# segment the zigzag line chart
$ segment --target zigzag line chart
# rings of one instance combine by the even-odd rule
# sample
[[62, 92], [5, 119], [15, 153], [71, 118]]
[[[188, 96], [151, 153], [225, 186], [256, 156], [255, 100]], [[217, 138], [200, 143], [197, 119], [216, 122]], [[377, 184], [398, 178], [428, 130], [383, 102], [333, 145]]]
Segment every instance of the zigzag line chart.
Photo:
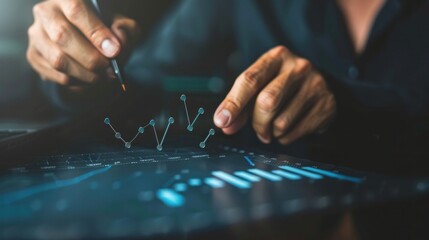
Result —
[[[111, 123], [110, 118], [106, 117], [104, 120], [104, 124], [108, 125], [114, 133], [115, 138], [122, 141], [124, 145], [128, 149], [132, 147], [132, 143], [138, 138], [138, 136], [144, 133], [147, 127], [151, 127], [153, 130], [155, 138], [157, 145], [157, 150], [162, 152], [163, 148], [163, 144], [168, 132], [170, 127], [175, 121], [173, 117], [169, 117], [168, 123], [162, 136], [161, 140], [159, 140], [159, 137], [155, 127], [156, 123], [155, 119], [150, 120], [148, 124], [145, 125], [138, 128], [137, 132], [133, 138], [128, 141], [123, 138], [120, 132], [115, 129]], [[186, 102], [187, 96], [183, 94], [180, 97], [180, 99], [184, 104], [188, 125], [186, 129], [190, 132], [194, 131], [194, 126], [199, 116], [204, 114], [204, 109], [200, 107], [195, 118], [194, 118], [192, 122], [190, 120], [189, 114]], [[215, 135], [215, 131], [212, 127], [208, 133], [208, 134], [202, 142], [200, 142], [199, 147], [202, 148], [206, 148], [206, 143], [211, 136]]]

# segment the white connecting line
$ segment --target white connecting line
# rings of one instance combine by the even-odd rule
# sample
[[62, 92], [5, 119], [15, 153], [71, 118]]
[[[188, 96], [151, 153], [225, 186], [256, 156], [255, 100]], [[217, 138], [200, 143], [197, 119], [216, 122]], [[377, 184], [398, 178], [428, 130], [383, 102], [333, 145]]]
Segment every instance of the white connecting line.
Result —
[[[145, 128], [151, 126], [153, 129], [157, 145], [157, 150], [162, 152], [163, 148], [163, 144], [166, 137], [171, 124], [175, 121], [173, 117], [169, 117], [167, 126], [160, 142], [159, 139], [158, 134], [155, 127], [155, 120], [151, 119], [149, 123], [142, 127], [139, 127], [137, 132], [135, 136], [129, 141], [124, 140], [120, 132], [119, 132], [113, 127], [109, 118], [104, 118], [104, 123], [110, 127], [115, 134], [115, 138], [121, 140], [124, 144], [126, 148], [131, 148], [133, 141], [136, 140], [139, 135], [145, 133]], [[197, 114], [191, 123], [190, 119], [186, 101], [186, 95], [182, 94], [179, 99], [184, 103], [188, 125], [187, 128], [188, 131], [192, 132], [195, 124], [200, 115], [203, 115], [205, 110], [203, 108], [199, 108]], [[205, 148], [207, 140], [212, 136], [216, 134], [214, 129], [210, 129], [207, 136], [199, 145], [200, 148]]]
[[120, 132], [116, 131], [114, 127], [112, 126], [109, 118], [104, 118], [104, 123], [109, 126], [113, 131], [115, 134], [115, 138], [119, 139], [120, 140], [124, 143], [126, 148], [131, 148], [132, 143], [139, 135], [144, 133], [146, 127], [151, 126], [152, 126], [157, 144], [157, 150], [160, 151], [163, 149], [163, 144], [170, 126], [170, 125], [174, 123], [174, 119], [175, 118], [171, 117], [168, 120], [168, 124], [161, 140], [160, 142], [155, 127], [155, 120], [152, 119], [148, 124], [142, 127], [139, 127], [137, 132], [135, 136], [129, 141], [124, 140], [122, 137]]
[[191, 132], [193, 131], [194, 125], [196, 121], [200, 115], [204, 114], [204, 110], [203, 108], [199, 108], [196, 116], [192, 122], [193, 123], [191, 123], [187, 106], [186, 100], [186, 96], [187, 95], [183, 94], [180, 96], [180, 100], [184, 103], [184, 106], [188, 123], [187, 130]]

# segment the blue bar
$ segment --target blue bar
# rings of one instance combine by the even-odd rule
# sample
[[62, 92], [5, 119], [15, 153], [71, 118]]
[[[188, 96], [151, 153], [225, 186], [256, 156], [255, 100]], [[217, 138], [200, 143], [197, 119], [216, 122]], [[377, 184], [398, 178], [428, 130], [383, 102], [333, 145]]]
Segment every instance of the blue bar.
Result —
[[176, 183], [174, 186], [175, 191], [180, 192], [186, 191], [187, 187], [188, 186], [184, 183]]
[[224, 181], [229, 183], [237, 187], [242, 189], [246, 189], [251, 187], [251, 184], [248, 182], [240, 179], [234, 176], [224, 172], [220, 171], [216, 171], [212, 172], [212, 174], [217, 177]]
[[258, 169], [249, 169], [248, 171], [257, 175], [271, 181], [281, 181], [282, 178], [269, 172]]
[[288, 166], [280, 166], [279, 168], [290, 171], [291, 172], [302, 175], [302, 176], [317, 180], [322, 179], [323, 179], [323, 175], [322, 177], [321, 175], [309, 172], [296, 168]]
[[212, 187], [213, 188], [220, 188], [224, 186], [224, 182], [221, 181], [215, 178], [207, 177], [209, 178], [205, 178], [204, 183]]
[[310, 167], [303, 167], [303, 169], [308, 170], [324, 175], [328, 177], [336, 178], [342, 180], [350, 181], [355, 183], [359, 183], [362, 182], [362, 179], [361, 179], [354, 177], [344, 175], [328, 171], [316, 168]]
[[159, 199], [165, 204], [169, 207], [173, 207], [172, 208], [183, 206], [185, 202], [185, 200], [183, 196], [170, 189], [159, 189], [156, 194]]
[[256, 176], [246, 172], [242, 171], [238, 171], [233, 173], [235, 174], [235, 175], [245, 179], [246, 180], [250, 181], [251, 182], [257, 182], [261, 180], [260, 177]]
[[290, 173], [280, 170], [274, 170], [272, 171], [273, 173], [288, 179], [291, 180], [298, 180], [302, 178], [298, 175]]
[[191, 180], [190, 178], [188, 182], [190, 186], [199, 186], [201, 185], [201, 181], [200, 179], [192, 178]]

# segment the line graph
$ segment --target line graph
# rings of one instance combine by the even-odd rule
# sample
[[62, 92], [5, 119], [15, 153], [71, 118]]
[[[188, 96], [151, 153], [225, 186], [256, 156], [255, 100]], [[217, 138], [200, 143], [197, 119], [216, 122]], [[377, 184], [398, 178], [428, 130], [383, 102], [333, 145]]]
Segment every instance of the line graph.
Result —
[[206, 143], [210, 136], [213, 136], [215, 134], [215, 130], [214, 129], [210, 129], [208, 134], [207, 137], [203, 140], [205, 141], [200, 142], [199, 146], [201, 147], [199, 148], [204, 148], [206, 147]]
[[120, 132], [116, 131], [116, 130], [111, 123], [110, 119], [107, 117], [104, 119], [104, 123], [110, 127], [115, 134], [115, 138], [121, 140], [124, 144], [126, 148], [131, 148], [132, 144], [132, 143], [139, 135], [144, 133], [145, 132], [145, 128], [151, 126], [153, 129], [157, 145], [157, 150], [161, 152], [163, 148], [163, 144], [171, 124], [175, 123], [174, 122], [174, 118], [172, 117], [168, 118], [168, 123], [161, 139], [161, 141], [159, 141], [158, 133], [157, 132], [155, 126], [156, 123], [154, 119], [150, 120], [149, 123], [142, 127], [139, 127], [136, 134], [130, 141], [126, 141], [122, 136]]
[[[170, 127], [175, 121], [173, 117], [169, 117], [167, 126], [161, 139], [161, 141], [159, 137], [155, 127], [156, 123], [154, 119], [150, 120], [148, 124], [142, 126], [137, 129], [137, 133], [128, 141], [123, 138], [121, 133], [115, 129], [111, 123], [111, 119], [107, 117], [104, 119], [104, 123], [109, 126], [114, 133], [115, 138], [122, 141], [125, 147], [129, 149], [132, 147], [132, 143], [138, 138], [138, 136], [144, 133], [147, 127], [152, 127], [157, 145], [156, 148], [159, 152], [163, 150], [163, 144], [168, 132]], [[185, 94], [180, 95], [180, 100], [183, 102], [186, 114], [188, 125], [186, 129], [190, 132], [194, 131], [194, 126], [199, 117], [204, 114], [205, 111], [204, 108], [200, 107], [195, 117], [191, 122], [189, 115], [187, 104], [186, 102], [187, 98]], [[207, 140], [212, 136], [216, 134], [214, 129], [210, 129], [207, 136], [203, 141], [199, 143], [199, 148], [205, 148]]]
[[204, 109], [200, 107], [198, 110], [197, 114], [193, 121], [191, 123], [188, 110], [186, 100], [187, 98], [185, 94], [183, 94], [180, 96], [180, 100], [184, 103], [184, 106], [188, 123], [187, 130], [191, 132], [193, 131], [195, 122], [196, 122], [199, 116], [204, 114]]

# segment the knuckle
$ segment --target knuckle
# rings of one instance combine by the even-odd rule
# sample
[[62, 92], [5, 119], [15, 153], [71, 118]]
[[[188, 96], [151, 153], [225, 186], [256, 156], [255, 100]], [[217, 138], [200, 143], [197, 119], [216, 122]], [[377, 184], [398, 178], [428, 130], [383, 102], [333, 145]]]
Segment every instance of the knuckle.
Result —
[[286, 55], [290, 53], [289, 49], [282, 45], [281, 45], [274, 47], [272, 50], [272, 54], [275, 56], [282, 56]]
[[306, 72], [311, 69], [311, 64], [307, 59], [301, 58], [297, 58], [295, 62], [295, 66], [294, 73], [297, 74], [302, 74]]
[[275, 129], [280, 132], [285, 132], [290, 121], [289, 117], [286, 115], [281, 117], [280, 117], [275, 120], [273, 124]]
[[320, 75], [316, 75], [311, 81], [311, 88], [314, 89], [322, 89], [326, 87], [326, 84], [324, 80]]
[[38, 3], [33, 6], [32, 10], [33, 14], [35, 17], [38, 16], [43, 13], [45, 9], [44, 2], [40, 2], [42, 3]]
[[233, 99], [227, 99], [225, 106], [227, 108], [232, 112], [237, 112], [241, 111], [242, 107], [242, 106], [241, 102]]
[[257, 98], [256, 103], [257, 105], [262, 111], [267, 112], [272, 112], [276, 110], [277, 109], [279, 100], [278, 99], [278, 94], [277, 94], [271, 90], [265, 90], [261, 92]]
[[61, 51], [57, 51], [52, 54], [52, 56], [51, 63], [53, 68], [57, 70], [62, 71], [66, 69], [66, 55]]
[[34, 37], [35, 32], [36, 28], [35, 30], [35, 26], [34, 24], [32, 25], [28, 28], [27, 33], [27, 34], [30, 39], [33, 35]]
[[70, 84], [70, 79], [67, 75], [63, 74], [59, 75], [61, 76], [58, 76], [57, 80], [58, 84], [65, 86]]
[[57, 24], [56, 26], [51, 33], [52, 39], [52, 41], [62, 46], [64, 46], [66, 43], [68, 39], [69, 31], [69, 27], [67, 24], [63, 23], [61, 24]]
[[94, 55], [89, 57], [84, 65], [86, 69], [91, 70], [89, 71], [94, 71], [98, 69], [101, 65], [100, 56], [95, 54]]
[[84, 10], [84, 5], [81, 1], [77, 1], [71, 0], [72, 1], [68, 1], [66, 8], [65, 7], [64, 13], [70, 21], [78, 21], [81, 16], [81, 15]]
[[250, 88], [256, 88], [257, 86], [257, 73], [256, 71], [248, 70], [243, 73], [243, 84], [244, 84]]

